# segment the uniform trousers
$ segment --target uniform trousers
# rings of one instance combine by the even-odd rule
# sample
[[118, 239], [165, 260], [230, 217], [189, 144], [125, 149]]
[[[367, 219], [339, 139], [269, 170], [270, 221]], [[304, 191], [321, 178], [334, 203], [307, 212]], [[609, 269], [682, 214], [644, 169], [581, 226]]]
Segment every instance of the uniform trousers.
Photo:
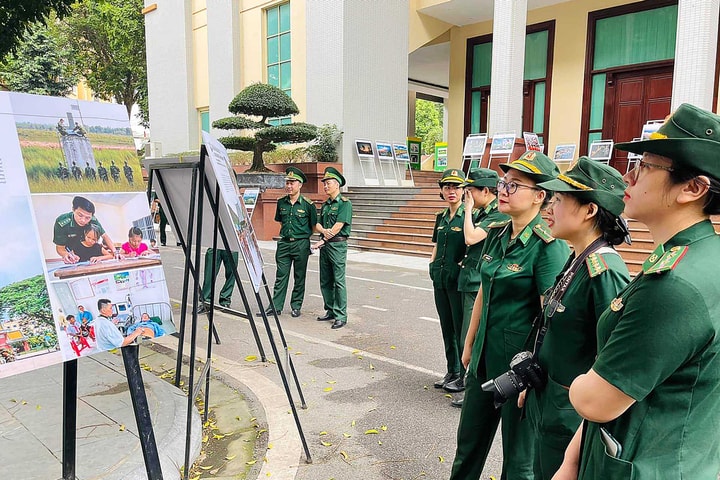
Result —
[[342, 321], [347, 321], [347, 303], [346, 278], [347, 245], [346, 241], [326, 243], [320, 250], [320, 256], [319, 260], [320, 270], [320, 287], [326, 312], [330, 313], [333, 318]]
[[435, 303], [439, 318], [445, 351], [447, 366], [447, 372], [455, 374], [464, 374], [460, 359], [464, 339], [460, 340], [463, 322], [463, 313], [462, 292], [458, 292], [456, 288], [436, 288], [434, 290], [434, 295]]
[[310, 254], [310, 239], [297, 239], [293, 241], [283, 240], [278, 241], [275, 255], [276, 267], [276, 279], [274, 284], [273, 303], [276, 311], [281, 311], [284, 307], [290, 275], [291, 267], [293, 270], [293, 275], [294, 283], [290, 303], [290, 308], [300, 310], [302, 306], [305, 293], [305, 283], [308, 259]]
[[202, 292], [202, 301], [208, 303], [211, 298], [211, 288], [219, 272], [220, 264], [224, 265], [225, 275], [225, 281], [219, 295], [219, 303], [223, 306], [230, 306], [233, 288], [235, 283], [234, 272], [236, 268], [238, 260], [238, 252], [230, 252], [218, 248], [214, 263], [215, 273], [215, 277], [212, 276], [213, 268], [213, 248], [208, 248], [205, 255], [204, 278]]

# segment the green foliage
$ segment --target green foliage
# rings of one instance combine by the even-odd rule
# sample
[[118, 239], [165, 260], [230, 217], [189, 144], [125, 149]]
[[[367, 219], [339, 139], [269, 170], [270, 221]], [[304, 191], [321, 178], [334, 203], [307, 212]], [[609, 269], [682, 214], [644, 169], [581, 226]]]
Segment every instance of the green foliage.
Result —
[[415, 113], [415, 134], [422, 139], [423, 153], [428, 154], [434, 152], [434, 146], [436, 142], [441, 142], [443, 137], [443, 105], [440, 103], [417, 99]]
[[75, 66], [77, 72], [85, 78], [89, 86], [98, 97], [108, 100], [112, 98], [126, 106], [129, 116], [132, 104], [137, 103], [141, 106], [141, 117], [146, 125], [148, 120], [147, 101], [147, 76], [144, 19], [142, 14], [143, 0], [83, 0], [73, 4], [72, 13], [63, 23], [62, 30], [67, 43], [76, 51]]
[[29, 33], [19, 44], [14, 54], [10, 55], [4, 63], [0, 66], [2, 79], [9, 89], [13, 91], [35, 94], [57, 96], [63, 96], [68, 94], [77, 81], [77, 77], [69, 67], [73, 62], [73, 56], [72, 51], [58, 39], [57, 34], [54, 30], [38, 22], [29, 27]]
[[296, 143], [308, 141], [314, 139], [316, 135], [317, 129], [314, 125], [303, 123], [291, 124], [267, 127], [257, 131], [255, 137], [258, 141], [287, 142]]
[[[246, 151], [253, 151], [253, 160], [249, 171], [268, 171], [263, 162], [263, 152], [267, 152], [275, 149], [278, 142], [304, 142], [315, 138], [316, 132], [316, 126], [302, 123], [274, 126], [267, 124], [266, 120], [270, 117], [278, 117], [298, 114], [299, 111], [294, 101], [278, 88], [272, 85], [256, 83], [245, 88], [229, 103], [229, 111], [238, 116], [216, 120], [212, 125], [216, 128], [231, 130], [256, 130], [253, 137], [232, 136], [220, 138], [219, 141], [227, 148]], [[258, 122], [249, 117], [261, 117]]]
[[334, 162], [338, 161], [338, 153], [337, 149], [341, 142], [343, 133], [335, 124], [325, 124], [317, 129], [317, 135], [313, 143], [306, 148], [306, 153], [310, 155], [315, 161], [322, 162]]
[[54, 11], [58, 17], [62, 17], [70, 13], [70, 6], [75, 0], [4, 0], [0, 6], [0, 59], [5, 59], [8, 54], [16, 51], [18, 46], [28, 32], [32, 29], [34, 24], [39, 22], [44, 24], [48, 16]]
[[220, 129], [229, 130], [256, 129], [265, 127], [266, 124], [254, 121], [246, 117], [226, 117], [213, 122], [212, 127]]
[[255, 83], [242, 90], [231, 102], [228, 107], [230, 112], [236, 115], [248, 115], [261, 117], [263, 122], [268, 118], [285, 116], [298, 114], [299, 110], [294, 101], [280, 89], [269, 84]]
[[43, 275], [38, 275], [33, 277], [9, 284], [0, 289], [0, 308], [9, 308], [9, 313], [11, 317], [16, 316], [24, 316], [31, 317], [47, 324], [53, 324], [53, 319], [45, 280]]

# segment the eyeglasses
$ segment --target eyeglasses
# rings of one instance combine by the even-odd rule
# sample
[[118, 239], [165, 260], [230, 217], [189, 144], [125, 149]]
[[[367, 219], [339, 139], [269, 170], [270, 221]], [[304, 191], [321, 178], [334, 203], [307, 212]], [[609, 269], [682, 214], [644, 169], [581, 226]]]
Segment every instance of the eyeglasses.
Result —
[[640, 171], [644, 168], [654, 168], [662, 170], [669, 172], [673, 172], [675, 170], [673, 167], [669, 167], [644, 161], [645, 160], [639, 159], [634, 169], [630, 172], [634, 175], [632, 175], [633, 183], [636, 183], [639, 177]]
[[540, 190], [537, 187], [523, 184], [512, 181], [511, 182], [507, 182], [503, 180], [498, 180], [497, 187], [498, 191], [503, 190], [509, 195], [511, 195], [517, 192], [518, 188], [523, 188], [535, 190]]

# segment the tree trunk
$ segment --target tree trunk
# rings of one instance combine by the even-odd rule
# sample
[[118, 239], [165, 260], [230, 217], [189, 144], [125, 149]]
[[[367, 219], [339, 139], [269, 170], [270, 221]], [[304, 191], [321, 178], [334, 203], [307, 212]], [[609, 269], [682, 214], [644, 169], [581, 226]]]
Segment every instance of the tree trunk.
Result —
[[263, 150], [264, 144], [261, 142], [257, 142], [253, 151], [253, 159], [251, 167], [248, 170], [248, 172], [271, 172], [271, 170], [264, 165], [263, 156]]

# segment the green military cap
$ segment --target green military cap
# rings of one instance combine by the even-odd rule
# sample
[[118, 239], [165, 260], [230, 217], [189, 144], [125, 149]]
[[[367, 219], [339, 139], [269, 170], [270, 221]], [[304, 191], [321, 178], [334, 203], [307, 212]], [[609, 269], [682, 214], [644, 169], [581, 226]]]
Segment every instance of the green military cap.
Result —
[[466, 186], [479, 187], [477, 188], [490, 187], [496, 187], [499, 179], [498, 173], [494, 170], [485, 168], [476, 168], [469, 171], [466, 180]]
[[667, 157], [681, 165], [696, 169], [715, 178], [720, 180], [720, 116], [699, 108], [693, 105], [685, 103], [676, 110], [657, 131], [651, 134], [648, 140], [633, 142], [618, 143], [614, 146], [620, 150], [641, 154], [646, 152]]
[[306, 176], [301, 170], [296, 167], [290, 166], [285, 171], [286, 173], [285, 180], [295, 180], [299, 181], [304, 184], [307, 180]]
[[341, 187], [345, 185], [346, 181], [342, 174], [338, 170], [333, 167], [326, 167], [324, 171], [324, 175], [321, 181], [323, 182], [327, 180], [332, 179], [337, 180]]
[[607, 210], [614, 215], [619, 216], [624, 210], [623, 196], [626, 185], [623, 180], [621, 174], [614, 168], [606, 164], [593, 160], [586, 156], [582, 156], [564, 173], [558, 175], [556, 179], [540, 183], [538, 187], [556, 192], [570, 193], [580, 198], [590, 201]]
[[445, 184], [464, 184], [466, 180], [465, 174], [462, 170], [458, 169], [446, 169], [443, 173], [441, 178], [438, 182], [440, 185]]
[[535, 151], [526, 151], [517, 159], [509, 163], [500, 164], [500, 167], [506, 174], [509, 169], [514, 169], [530, 175], [537, 182], [545, 182], [554, 179], [559, 173], [557, 166], [551, 159], [541, 152]]

